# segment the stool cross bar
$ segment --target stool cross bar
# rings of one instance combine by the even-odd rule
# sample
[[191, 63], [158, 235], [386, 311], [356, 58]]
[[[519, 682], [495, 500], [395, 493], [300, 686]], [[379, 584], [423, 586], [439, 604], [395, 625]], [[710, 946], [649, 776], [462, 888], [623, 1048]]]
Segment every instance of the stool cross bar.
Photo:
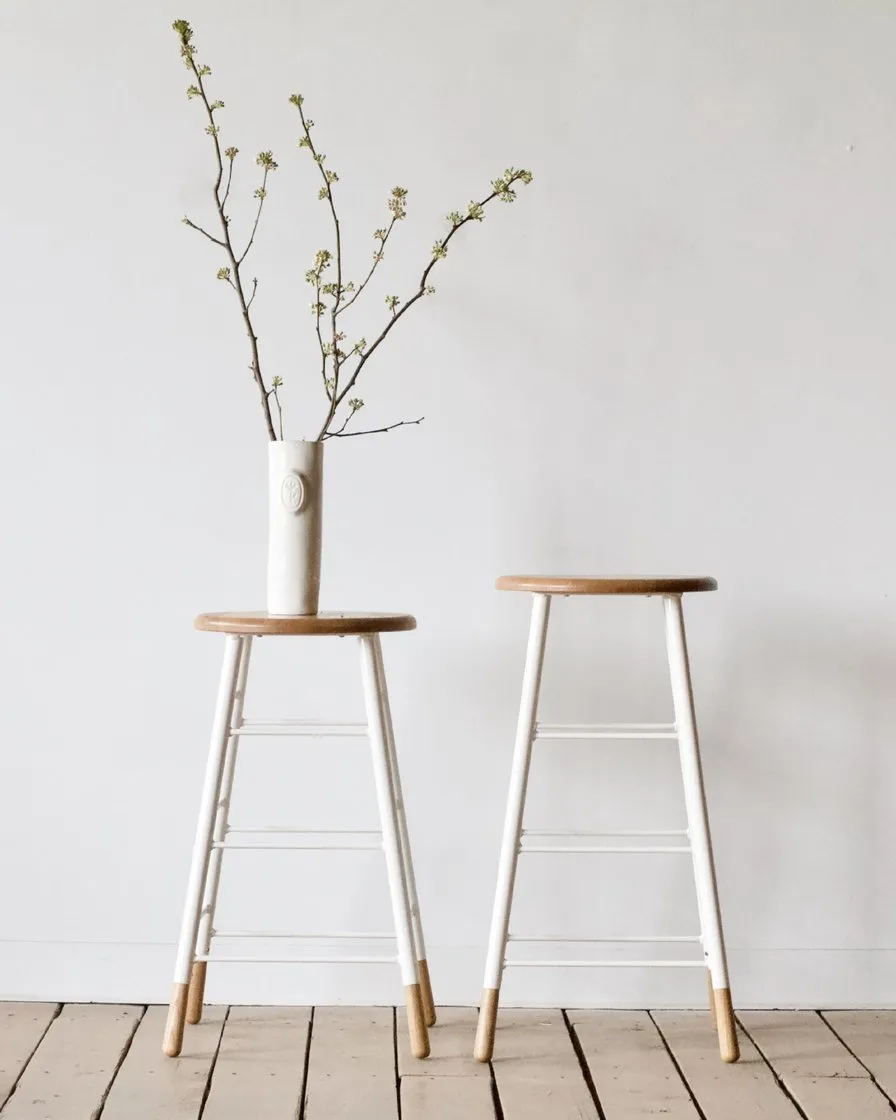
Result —
[[[531, 591], [533, 602], [522, 690], [475, 1049], [475, 1058], [486, 1063], [493, 1055], [501, 978], [506, 967], [695, 967], [708, 969], [711, 1010], [717, 1026], [722, 1059], [731, 1063], [739, 1058], [695, 717], [681, 597], [684, 592], [714, 590], [716, 581], [706, 578], [677, 580], [660, 577], [637, 579], [615, 578], [501, 577], [498, 589]], [[541, 725], [536, 720], [552, 595], [662, 595], [667, 647], [675, 718], [672, 724]], [[567, 938], [557, 934], [525, 936], [509, 934], [512, 899], [519, 855], [531, 852], [576, 855], [595, 854], [682, 854], [692, 859], [700, 930], [699, 936], [596, 938]], [[677, 741], [688, 824], [687, 829], [586, 832], [527, 830], [523, 825], [531, 756], [535, 741], [552, 739], [637, 740], [663, 739]], [[508, 960], [506, 954], [509, 941], [527, 943], [694, 943], [702, 946], [703, 960]], [[583, 840], [620, 839], [623, 843], [544, 844], [550, 837]], [[649, 841], [641, 845], [629, 842], [637, 839]]]

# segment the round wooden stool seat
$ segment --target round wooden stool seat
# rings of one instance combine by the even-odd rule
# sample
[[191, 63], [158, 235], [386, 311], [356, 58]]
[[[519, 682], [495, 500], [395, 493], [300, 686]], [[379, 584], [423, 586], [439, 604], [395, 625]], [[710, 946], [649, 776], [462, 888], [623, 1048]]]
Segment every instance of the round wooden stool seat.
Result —
[[261, 636], [276, 635], [355, 635], [415, 630], [416, 618], [405, 614], [354, 612], [323, 612], [316, 615], [298, 616], [279, 616], [260, 611], [236, 611], [200, 614], [193, 623], [197, 630], [237, 635]]
[[718, 590], [716, 580], [710, 577], [630, 576], [579, 577], [575, 576], [527, 575], [507, 575], [499, 578], [496, 584], [497, 590], [521, 591], [533, 593], [565, 595], [678, 595], [686, 593]]

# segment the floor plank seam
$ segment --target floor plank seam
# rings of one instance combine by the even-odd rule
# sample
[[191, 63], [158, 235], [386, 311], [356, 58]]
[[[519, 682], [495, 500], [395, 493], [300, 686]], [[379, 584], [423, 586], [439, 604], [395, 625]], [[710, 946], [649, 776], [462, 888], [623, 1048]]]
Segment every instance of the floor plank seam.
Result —
[[315, 1007], [311, 1006], [307, 1029], [301, 1089], [299, 1096], [299, 1104], [296, 1112], [297, 1120], [305, 1120], [307, 1104], [308, 1078], [315, 1011]]
[[99, 1105], [90, 1120], [100, 1120], [113, 1085], [118, 1074], [131, 1048], [138, 1028], [148, 1010], [148, 1005], [142, 1005], [140, 1014], [135, 1016], [130, 1034], [123, 1047], [100, 1100]]
[[221, 1048], [227, 1023], [230, 1013], [230, 1004], [225, 1008], [217, 1043], [210, 1064], [202, 1097], [197, 1115], [197, 1120], [202, 1120], [211, 1091], [213, 1077], [218, 1058]]
[[784, 1095], [791, 1103], [802, 1120], [811, 1120], [781, 1078], [753, 1035], [747, 1029], [741, 1020], [736, 1017], [737, 1025], [751, 1042], [763, 1061], [770, 1071], [778, 1087]]
[[5, 1108], [15, 1093], [24, 1074], [53, 1024], [62, 1012], [64, 1004], [59, 1003], [55, 1005], [55, 1011], [33, 1048], [27, 1057], [12, 1084], [4, 1100], [0, 1101], [0, 1113]]
[[398, 1051], [398, 1015], [397, 1008], [393, 1005], [392, 1010], [393, 1040], [393, 1054], [395, 1081], [397, 1114], [398, 1120], [402, 1119], [401, 1078]]
[[490, 1083], [492, 1102], [495, 1120], [505, 1120], [504, 1112], [499, 1093], [493, 1062], [489, 1060], [489, 1064]]
[[603, 1108], [585, 1056], [577, 1035], [566, 1010], [561, 1008], [561, 1015], [569, 1036], [570, 1041], [577, 1058], [582, 1074], [596, 1110], [599, 1120], [608, 1120]]
[[697, 1113], [701, 1120], [708, 1120], [708, 1119], [686, 1077], [660, 1026], [652, 1012], [648, 1010], [647, 1015], [656, 1030], [663, 1045], [681, 1081], [684, 1086]]
[[892, 1110], [896, 1111], [896, 1102], [881, 1085], [871, 1069], [855, 1052], [827, 1019], [822, 1011], [818, 1010], [815, 1013], [839, 1042], [863, 1069], [867, 1072], [868, 1076], [875, 1086], [887, 1101]]

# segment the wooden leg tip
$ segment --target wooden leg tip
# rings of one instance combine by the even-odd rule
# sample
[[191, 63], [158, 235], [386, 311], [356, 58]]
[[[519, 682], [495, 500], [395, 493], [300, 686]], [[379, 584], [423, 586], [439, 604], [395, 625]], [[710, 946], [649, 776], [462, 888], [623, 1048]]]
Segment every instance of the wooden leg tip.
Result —
[[427, 960], [418, 960], [418, 971], [425, 1024], [428, 1028], [434, 1026], [437, 1020], [436, 1010], [434, 1002]]
[[405, 991], [410, 1047], [412, 1055], [418, 1059], [428, 1058], [430, 1054], [430, 1046], [423, 1008], [422, 994], [419, 984], [405, 986]]
[[713, 1004], [719, 1039], [720, 1053], [722, 1060], [727, 1063], [733, 1063], [738, 1061], [740, 1056], [739, 1045], [732, 1003], [729, 989], [714, 989], [713, 994]]
[[496, 1022], [498, 1006], [498, 989], [484, 989], [479, 1015], [474, 1051], [474, 1059], [483, 1063], [491, 1061], [494, 1049]]
[[191, 972], [186, 1011], [186, 1023], [193, 1025], [197, 1024], [202, 1020], [207, 964], [206, 960], [193, 963]]
[[431, 1051], [430, 1045], [428, 1040], [415, 1039], [417, 1040], [412, 1040], [411, 1047], [412, 1054], [415, 1059], [422, 1060], [429, 1058]]
[[188, 993], [188, 984], [174, 984], [165, 1030], [162, 1049], [164, 1054], [169, 1057], [177, 1057], [181, 1052], [183, 1040], [183, 1033]]

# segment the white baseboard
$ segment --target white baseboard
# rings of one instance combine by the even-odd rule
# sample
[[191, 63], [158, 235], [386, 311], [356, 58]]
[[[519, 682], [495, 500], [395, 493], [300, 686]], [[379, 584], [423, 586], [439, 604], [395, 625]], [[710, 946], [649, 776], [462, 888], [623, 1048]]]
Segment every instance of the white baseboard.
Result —
[[[162, 944], [0, 941], [0, 999], [29, 1001], [165, 1003], [169, 994], [175, 946]], [[896, 949], [873, 950], [783, 949], [732, 949], [729, 954], [733, 995], [739, 1008], [896, 1008]], [[508, 969], [501, 996], [505, 1006], [630, 1007], [673, 1008], [704, 1006], [705, 976], [699, 969], [579, 969]], [[210, 1002], [249, 1004], [388, 1004], [400, 1000], [401, 986], [393, 966], [224, 964], [209, 969], [208, 994]], [[480, 948], [434, 946], [428, 956], [437, 1002], [447, 1005], [474, 1005], [478, 1002], [484, 953]]]

